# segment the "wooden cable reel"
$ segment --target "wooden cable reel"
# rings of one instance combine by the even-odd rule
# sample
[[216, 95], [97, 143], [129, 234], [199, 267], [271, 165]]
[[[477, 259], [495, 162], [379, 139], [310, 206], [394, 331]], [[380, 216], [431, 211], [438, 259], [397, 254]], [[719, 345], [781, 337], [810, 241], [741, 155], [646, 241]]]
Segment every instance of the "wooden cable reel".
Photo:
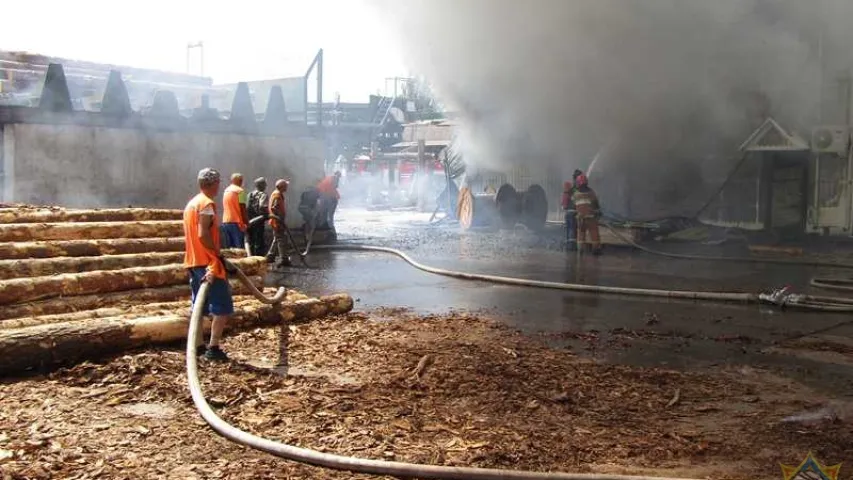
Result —
[[460, 190], [457, 202], [457, 217], [462, 228], [466, 230], [475, 227], [493, 227], [498, 226], [504, 229], [512, 229], [518, 223], [525, 225], [528, 229], [538, 232], [544, 229], [548, 211], [547, 195], [542, 187], [538, 185], [533, 185], [521, 195], [510, 184], [504, 184], [494, 193], [481, 193], [475, 194], [467, 187]]
[[522, 213], [522, 208], [521, 197], [513, 186], [509, 184], [503, 184], [498, 190], [495, 196], [495, 202], [503, 229], [513, 229]]
[[548, 213], [548, 205], [547, 196], [544, 189], [538, 183], [530, 186], [526, 192], [522, 195], [521, 202], [521, 223], [531, 230], [536, 232], [540, 232], [544, 229]]
[[465, 187], [460, 190], [457, 205], [457, 215], [459, 222], [463, 229], [469, 229], [475, 227], [493, 226], [496, 220], [499, 216], [495, 202], [495, 194], [487, 193], [474, 194], [469, 188]]

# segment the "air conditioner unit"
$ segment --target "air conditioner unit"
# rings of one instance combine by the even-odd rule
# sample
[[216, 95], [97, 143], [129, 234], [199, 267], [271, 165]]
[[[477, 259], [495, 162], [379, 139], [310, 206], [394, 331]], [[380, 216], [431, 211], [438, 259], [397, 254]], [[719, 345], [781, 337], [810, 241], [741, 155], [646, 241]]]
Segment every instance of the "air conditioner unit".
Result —
[[848, 127], [844, 126], [819, 126], [812, 129], [811, 142], [811, 148], [813, 152], [822, 153], [829, 153], [846, 154], [850, 141], [850, 131]]

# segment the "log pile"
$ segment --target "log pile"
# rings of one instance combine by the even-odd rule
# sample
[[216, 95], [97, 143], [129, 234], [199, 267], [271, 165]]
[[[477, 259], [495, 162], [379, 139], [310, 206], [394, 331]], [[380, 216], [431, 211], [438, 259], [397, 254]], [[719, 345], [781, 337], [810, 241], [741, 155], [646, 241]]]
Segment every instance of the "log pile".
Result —
[[[182, 265], [184, 244], [180, 211], [136, 208], [89, 210], [0, 205], [0, 375], [67, 364], [148, 345], [173, 343], [185, 339], [190, 308], [188, 278]], [[231, 281], [237, 313], [228, 325], [229, 330], [303, 321], [352, 310], [352, 298], [346, 295], [311, 298], [291, 291], [282, 306], [266, 306], [250, 296], [246, 288], [236, 280]], [[224, 252], [262, 289], [267, 265], [262, 257], [247, 257], [242, 249]]]

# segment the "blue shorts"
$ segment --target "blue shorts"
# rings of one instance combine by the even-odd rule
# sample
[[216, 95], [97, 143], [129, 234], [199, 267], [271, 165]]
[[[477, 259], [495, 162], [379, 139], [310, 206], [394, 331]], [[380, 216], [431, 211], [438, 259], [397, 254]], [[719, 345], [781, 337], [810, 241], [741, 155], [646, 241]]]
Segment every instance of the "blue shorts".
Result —
[[[231, 288], [228, 281], [219, 278], [215, 278], [208, 291], [207, 300], [203, 310], [203, 316], [214, 315], [233, 315], [234, 309]], [[192, 305], [194, 305], [197, 293], [200, 287], [206, 272], [206, 267], [195, 267], [189, 269], [190, 280], [190, 284], [192, 292]]]
[[240, 229], [238, 223], [223, 223], [220, 228], [221, 236], [221, 244], [222, 248], [244, 248], [244, 234]]

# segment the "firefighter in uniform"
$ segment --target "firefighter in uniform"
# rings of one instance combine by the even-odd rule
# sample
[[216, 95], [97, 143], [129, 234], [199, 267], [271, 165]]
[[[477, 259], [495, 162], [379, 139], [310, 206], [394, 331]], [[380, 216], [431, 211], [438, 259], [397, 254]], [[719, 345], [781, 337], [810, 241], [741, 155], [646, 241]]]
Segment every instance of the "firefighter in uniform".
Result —
[[600, 208], [598, 199], [593, 189], [588, 186], [588, 181], [585, 175], [581, 174], [576, 178], [575, 185], [575, 190], [571, 196], [576, 212], [578, 225], [577, 226], [579, 243], [586, 244], [588, 234], [593, 254], [600, 255], [601, 251], [601, 245], [598, 224], [598, 220], [600, 216]]
[[574, 183], [582, 173], [580, 170], [575, 170], [572, 177], [572, 181], [564, 182], [561, 205], [565, 213], [566, 238], [568, 251], [577, 251], [577, 232], [576, 211], [572, 199], [575, 188]]
[[576, 213], [572, 201], [572, 196], [574, 189], [572, 182], [566, 181], [563, 185], [562, 201], [561, 202], [564, 214], [566, 233], [567, 250], [572, 251], [577, 249], [576, 237], [575, 214]]

